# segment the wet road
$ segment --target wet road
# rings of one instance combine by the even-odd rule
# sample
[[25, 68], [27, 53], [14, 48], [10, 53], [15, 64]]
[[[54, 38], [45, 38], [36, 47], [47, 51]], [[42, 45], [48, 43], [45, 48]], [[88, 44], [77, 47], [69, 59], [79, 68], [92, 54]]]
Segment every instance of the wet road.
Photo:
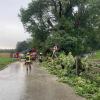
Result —
[[0, 71], [0, 100], [86, 100], [76, 95], [75, 94], [71, 87], [70, 87], [67, 85], [60, 83], [56, 81], [57, 79], [56, 77], [48, 74], [47, 71], [42, 68], [39, 67], [38, 64], [34, 63], [32, 67], [32, 72], [28, 74], [26, 73], [25, 66], [23, 66], [23, 63], [17, 62], [7, 66], [9, 67], [2, 71]]
[[21, 63], [17, 62], [16, 63], [9, 65], [9, 67], [1, 71], [0, 72], [0, 100], [20, 100], [21, 95], [22, 95], [25, 83], [25, 75], [24, 71], [23, 66]]

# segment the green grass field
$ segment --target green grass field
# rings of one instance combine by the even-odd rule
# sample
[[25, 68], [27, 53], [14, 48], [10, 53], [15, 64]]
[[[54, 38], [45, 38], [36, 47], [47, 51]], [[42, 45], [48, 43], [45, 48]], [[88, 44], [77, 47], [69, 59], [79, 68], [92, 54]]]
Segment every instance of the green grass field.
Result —
[[100, 50], [99, 51], [95, 51], [97, 52], [90, 58], [97, 60], [100, 60]]
[[13, 61], [12, 58], [10, 58], [0, 57], [0, 70], [4, 68], [5, 66], [6, 68], [6, 64], [7, 65]]

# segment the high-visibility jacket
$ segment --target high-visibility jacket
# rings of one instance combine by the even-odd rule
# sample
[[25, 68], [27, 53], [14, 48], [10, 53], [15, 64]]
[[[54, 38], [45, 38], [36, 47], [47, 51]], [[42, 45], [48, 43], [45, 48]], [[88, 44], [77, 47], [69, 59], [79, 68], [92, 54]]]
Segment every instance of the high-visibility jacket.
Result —
[[31, 56], [30, 55], [26, 55], [25, 60], [27, 62], [31, 62]]

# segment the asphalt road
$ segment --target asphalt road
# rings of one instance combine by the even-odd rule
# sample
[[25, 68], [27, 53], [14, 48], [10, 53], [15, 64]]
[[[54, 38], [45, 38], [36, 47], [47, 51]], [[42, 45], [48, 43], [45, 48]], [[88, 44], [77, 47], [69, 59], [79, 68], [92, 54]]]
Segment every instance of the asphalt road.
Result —
[[17, 62], [10, 65], [5, 69], [1, 71], [0, 72], [0, 100], [85, 100], [85, 99], [75, 94], [72, 88], [67, 85], [66, 85], [62, 83], [57, 82], [57, 78], [55, 76], [48, 74], [48, 72], [42, 68], [37, 64], [35, 63], [33, 64], [31, 73], [27, 73], [24, 64], [21, 62]]

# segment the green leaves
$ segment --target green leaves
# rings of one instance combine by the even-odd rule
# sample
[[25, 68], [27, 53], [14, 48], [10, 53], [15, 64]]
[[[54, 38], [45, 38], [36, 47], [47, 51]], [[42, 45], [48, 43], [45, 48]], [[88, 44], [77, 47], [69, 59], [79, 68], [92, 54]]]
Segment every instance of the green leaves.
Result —
[[[100, 48], [100, 33], [99, 35], [100, 27], [100, 5], [100, 1], [98, 0], [34, 0], [28, 5], [28, 8], [21, 8], [20, 13], [20, 18], [23, 24], [25, 29], [30, 33], [33, 39], [33, 44], [32, 46], [36, 47], [39, 49], [41, 43], [41, 49], [43, 50], [51, 48], [51, 46], [55, 44], [57, 42], [61, 50], [67, 52], [67, 53], [71, 51], [73, 53], [76, 55], [78, 55], [84, 53], [92, 51], [90, 50], [95, 50]], [[34, 44], [35, 42], [36, 44], [36, 45]], [[76, 9], [77, 11], [74, 10]]]
[[17, 52], [21, 52], [26, 50], [30, 48], [30, 42], [31, 44], [30, 40], [28, 44], [28, 41], [21, 41], [23, 42], [18, 42], [16, 46], [16, 50]]
[[[79, 76], [75, 76], [75, 74], [71, 73], [74, 71], [73, 66], [75, 63], [75, 59], [71, 54], [70, 52], [68, 55], [64, 55], [66, 54], [64, 52], [60, 54], [59, 57], [53, 60], [52, 58], [49, 58], [49, 60], [45, 59], [47, 60], [43, 62], [43, 66], [46, 67], [46, 68], [50, 73], [58, 76], [60, 81], [71, 85], [72, 86], [73, 86], [77, 94], [78, 94], [88, 99], [89, 100], [99, 100], [100, 94], [100, 89], [99, 84], [98, 84], [94, 81], [86, 77], [81, 75]], [[62, 62], [65, 67], [63, 70], [61, 67]], [[85, 58], [81, 61], [86, 62], [86, 58]]]

